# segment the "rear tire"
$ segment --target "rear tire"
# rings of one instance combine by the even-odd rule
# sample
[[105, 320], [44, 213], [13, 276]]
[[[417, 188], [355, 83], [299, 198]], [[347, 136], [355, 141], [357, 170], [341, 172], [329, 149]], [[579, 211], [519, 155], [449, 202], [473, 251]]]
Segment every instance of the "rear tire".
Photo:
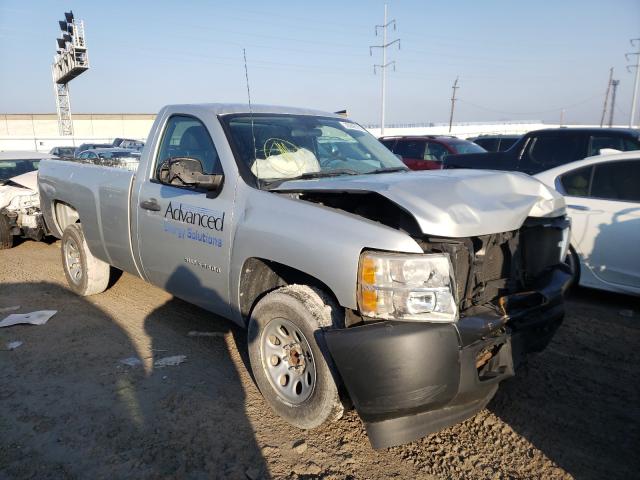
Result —
[[0, 214], [0, 249], [10, 249], [13, 245], [13, 236], [11, 232], [11, 227], [9, 223], [9, 220], [6, 215]]
[[249, 340], [248, 345], [251, 368], [258, 387], [266, 401], [276, 413], [293, 426], [303, 429], [310, 429], [341, 418], [344, 410], [339, 394], [336, 378], [321, 327], [332, 327], [340, 310], [321, 294], [307, 286], [289, 285], [278, 289], [264, 296], [255, 306], [251, 314], [248, 331]]
[[63, 267], [68, 284], [72, 291], [81, 296], [86, 296], [101, 293], [106, 290], [109, 282], [110, 272], [110, 265], [93, 256], [88, 247], [80, 224], [76, 223], [66, 227], [63, 233], [61, 250]]

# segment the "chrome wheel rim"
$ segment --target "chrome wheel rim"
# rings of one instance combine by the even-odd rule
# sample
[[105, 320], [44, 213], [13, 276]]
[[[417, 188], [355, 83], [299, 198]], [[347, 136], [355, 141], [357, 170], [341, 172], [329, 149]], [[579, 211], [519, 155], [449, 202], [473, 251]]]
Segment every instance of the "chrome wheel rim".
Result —
[[263, 330], [261, 337], [261, 357], [263, 369], [272, 387], [279, 397], [286, 402], [294, 405], [302, 403], [309, 398], [315, 389], [316, 381], [316, 367], [312, 351], [308, 341], [300, 329], [291, 321], [281, 318], [277, 318], [270, 321]]
[[82, 279], [82, 271], [80, 251], [76, 241], [72, 238], [67, 238], [64, 244], [64, 256], [66, 269], [71, 279], [74, 283], [79, 283]]

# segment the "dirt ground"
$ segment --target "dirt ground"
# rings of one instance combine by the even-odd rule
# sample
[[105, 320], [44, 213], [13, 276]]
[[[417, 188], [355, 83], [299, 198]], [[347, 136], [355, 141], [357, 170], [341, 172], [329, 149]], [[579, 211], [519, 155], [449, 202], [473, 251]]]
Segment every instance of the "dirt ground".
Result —
[[[88, 298], [78, 298], [67, 289], [60, 263], [59, 243], [24, 242], [11, 250], [0, 251], [0, 308], [21, 304], [20, 313], [50, 308], [59, 311], [45, 326], [17, 326], [0, 329], [0, 479], [51, 478], [225, 478], [236, 479], [281, 478], [579, 478], [637, 478], [640, 467], [640, 302], [635, 298], [583, 290], [576, 291], [568, 302], [566, 319], [548, 350], [530, 359], [528, 367], [503, 385], [489, 407], [468, 421], [407, 445], [377, 452], [370, 447], [358, 416], [351, 410], [342, 421], [313, 431], [299, 431], [274, 416], [262, 399], [245, 366], [245, 341], [243, 331], [204, 311], [183, 302], [125, 273], [106, 293]], [[186, 355], [186, 361], [178, 366], [154, 367], [154, 361], [172, 355]], [[119, 361], [133, 356], [144, 360], [141, 366], [126, 366]], [[19, 349], [6, 350], [7, 341], [23, 341]], [[219, 333], [208, 337], [188, 336], [191, 331]]]

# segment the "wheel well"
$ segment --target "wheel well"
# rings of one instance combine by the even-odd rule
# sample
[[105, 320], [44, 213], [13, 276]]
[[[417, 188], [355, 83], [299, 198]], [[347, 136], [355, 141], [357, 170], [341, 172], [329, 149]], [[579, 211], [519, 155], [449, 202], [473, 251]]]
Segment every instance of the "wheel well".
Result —
[[338, 304], [336, 297], [327, 285], [309, 274], [280, 263], [258, 258], [250, 258], [245, 261], [241, 274], [239, 289], [239, 303], [242, 317], [246, 321], [255, 303], [266, 294], [280, 287], [293, 284], [301, 284], [315, 287], [332, 296], [333, 300]]
[[79, 222], [79, 215], [76, 209], [69, 205], [63, 202], [59, 201], [55, 201], [54, 206], [54, 220], [59, 230], [60, 234], [62, 234], [67, 226], [75, 223]]

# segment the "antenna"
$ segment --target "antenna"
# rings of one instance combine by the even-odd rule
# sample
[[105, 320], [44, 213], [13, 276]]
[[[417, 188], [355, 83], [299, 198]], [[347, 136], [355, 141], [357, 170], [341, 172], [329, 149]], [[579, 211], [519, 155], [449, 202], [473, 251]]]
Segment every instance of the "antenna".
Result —
[[258, 171], [257, 152], [253, 116], [250, 89], [248, 73], [246, 51], [243, 47], [243, 53], [245, 74], [247, 90], [249, 110], [250, 116], [251, 128], [253, 145], [254, 157], [254, 163], [256, 167], [256, 176], [259, 181], [259, 177]]

